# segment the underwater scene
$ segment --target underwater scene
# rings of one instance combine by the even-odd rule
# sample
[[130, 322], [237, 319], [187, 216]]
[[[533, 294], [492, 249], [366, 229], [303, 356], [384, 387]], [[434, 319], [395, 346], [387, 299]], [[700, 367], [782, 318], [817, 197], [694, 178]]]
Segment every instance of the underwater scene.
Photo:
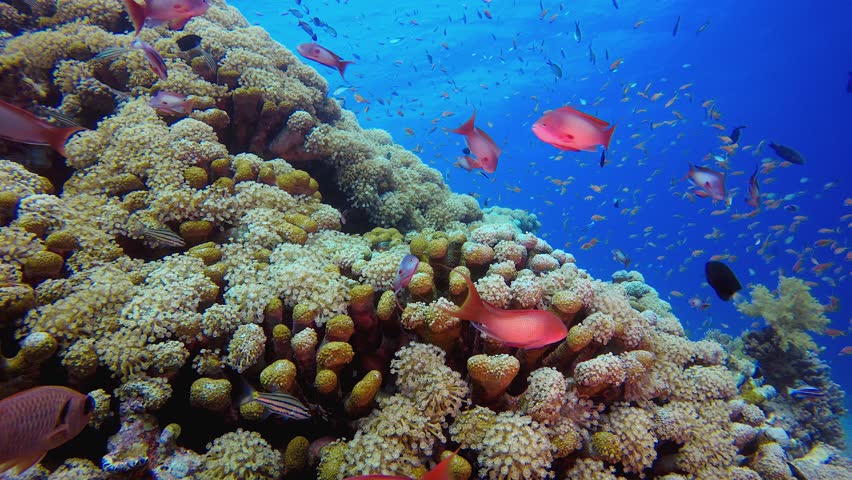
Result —
[[0, 2], [0, 480], [309, 479], [852, 480], [847, 391], [852, 388], [851, 293], [852, 55], [850, 2], [563, 0], [494, 0], [406, 2], [359, 0], [4, 0]]

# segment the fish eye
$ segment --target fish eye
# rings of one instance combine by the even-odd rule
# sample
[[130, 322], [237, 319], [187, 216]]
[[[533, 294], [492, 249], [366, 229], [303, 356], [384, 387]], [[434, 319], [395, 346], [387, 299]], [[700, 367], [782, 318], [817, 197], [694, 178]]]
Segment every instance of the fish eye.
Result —
[[84, 406], [84, 415], [88, 415], [94, 410], [95, 404], [94, 398], [88, 395], [87, 394], [86, 400]]

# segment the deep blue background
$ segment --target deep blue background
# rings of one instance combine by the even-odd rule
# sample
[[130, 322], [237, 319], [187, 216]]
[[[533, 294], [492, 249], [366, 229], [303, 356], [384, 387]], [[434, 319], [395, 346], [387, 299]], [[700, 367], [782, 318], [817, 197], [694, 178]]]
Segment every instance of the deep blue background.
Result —
[[[343, 81], [335, 70], [314, 64], [365, 128], [381, 128], [442, 173], [454, 191], [477, 194], [481, 202], [534, 211], [544, 225], [539, 233], [554, 246], [576, 255], [579, 265], [604, 280], [621, 267], [610, 258], [613, 247], [628, 253], [634, 265], [673, 307], [693, 338], [700, 338], [708, 325], [736, 335], [755, 320], [742, 317], [730, 303], [721, 302], [704, 282], [703, 265], [713, 254], [736, 256], [729, 263], [744, 284], [763, 283], [774, 290], [780, 272], [789, 275], [800, 254], [805, 268], [798, 276], [815, 283], [813, 293], [824, 304], [831, 294], [841, 299], [841, 310], [827, 314], [834, 329], [850, 330], [850, 267], [845, 250], [835, 254], [831, 249], [849, 246], [850, 215], [852, 158], [852, 93], [846, 93], [848, 71], [852, 71], [852, 2], [702, 1], [619, 1], [619, 10], [608, 0], [577, 2], [543, 1], [544, 17], [537, 1], [450, 2], [418, 2], [416, 7], [401, 8], [398, 2], [355, 0], [343, 3], [302, 0], [303, 5], [338, 32], [336, 37], [315, 26], [320, 43], [346, 59], [356, 59]], [[728, 135], [735, 125], [747, 125], [739, 144], [755, 146], [765, 140], [793, 146], [807, 158], [807, 165], [793, 165], [760, 175], [763, 200], [790, 197], [781, 204], [799, 206], [799, 212], [763, 208], [755, 218], [735, 220], [730, 215], [751, 211], [744, 201], [748, 178], [758, 161], [778, 161], [766, 145], [759, 156], [741, 150], [731, 157], [727, 188], [736, 190], [731, 211], [720, 214], [709, 199], [685, 200], [689, 185], [681, 180], [690, 162], [714, 166], [707, 154], [720, 154], [718, 135]], [[568, 104], [618, 125], [608, 156], [612, 163], [600, 169], [598, 153], [563, 153], [537, 140], [529, 127], [544, 111]], [[439, 127], [457, 127], [477, 108], [477, 124], [504, 148], [497, 171], [488, 179], [452, 166], [463, 145], [461, 136], [446, 133]], [[311, 40], [288, 10], [297, 3], [232, 1], [251, 22], [262, 26], [289, 49]], [[849, 336], [834, 338], [816, 335], [837, 381], [848, 391], [852, 385], [852, 356], [838, 356], [839, 349], [852, 343]], [[701, 103], [712, 98], [725, 132], [713, 128]], [[687, 300], [696, 296], [712, 304], [703, 312], [688, 307]], [[684, 116], [674, 125], [652, 129], [650, 124], [675, 119], [672, 109]], [[655, 103], [638, 95], [650, 83], [648, 94], [664, 93]], [[834, 262], [821, 276], [810, 270], [814, 264]], [[579, 247], [594, 236], [601, 242], [586, 251]], [[560, 80], [545, 62], [549, 60], [562, 67]], [[549, 180], [574, 178], [563, 190]], [[815, 240], [834, 239], [832, 247], [814, 247]], [[808, 218], [791, 231], [795, 214]], [[619, 57], [624, 62], [614, 73], [608, 66]], [[580, 24], [583, 39], [575, 41], [575, 20]], [[595, 213], [607, 219], [587, 227]], [[757, 243], [775, 242], [760, 254]], [[595, 66], [589, 60], [590, 44], [598, 60]], [[681, 19], [677, 36], [671, 34], [678, 15]], [[669, 109], [663, 105], [677, 93], [678, 98]], [[371, 103], [356, 104], [355, 92]], [[833, 234], [819, 234], [820, 228], [837, 229]], [[703, 23], [711, 22], [704, 32], [695, 33]], [[645, 153], [633, 147], [644, 141]], [[589, 186], [606, 186], [597, 194]], [[718, 238], [704, 238], [718, 229]], [[493, 19], [481, 14], [487, 7]], [[769, 227], [783, 225], [782, 233]]]

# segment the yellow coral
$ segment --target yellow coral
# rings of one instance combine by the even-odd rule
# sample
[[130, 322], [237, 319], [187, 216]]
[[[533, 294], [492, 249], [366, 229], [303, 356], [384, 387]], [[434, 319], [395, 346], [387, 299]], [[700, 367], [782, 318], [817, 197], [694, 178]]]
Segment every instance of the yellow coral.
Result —
[[23, 272], [24, 278], [32, 281], [36, 281], [47, 278], [54, 278], [58, 277], [64, 265], [64, 259], [58, 254], [48, 251], [41, 251], [25, 259], [23, 263]]
[[315, 379], [314, 386], [320, 394], [329, 394], [335, 391], [338, 385], [338, 379], [337, 375], [334, 371], [326, 369], [318, 370]]
[[195, 407], [198, 407], [213, 411], [221, 411], [227, 408], [231, 403], [231, 383], [226, 379], [214, 379], [203, 377], [193, 382], [190, 389], [190, 404]]
[[326, 330], [324, 338], [326, 342], [332, 342], [336, 341], [343, 342], [347, 342], [353, 334], [355, 330], [354, 323], [350, 316], [342, 314], [338, 314], [327, 321], [325, 325]]
[[303, 470], [307, 466], [309, 453], [309, 448], [310, 442], [306, 437], [298, 436], [291, 439], [286, 448], [284, 455], [284, 462], [285, 472], [290, 473]]
[[810, 293], [810, 287], [806, 285], [804, 281], [798, 278], [780, 276], [779, 281], [778, 292], [775, 296], [764, 286], [759, 284], [751, 288], [751, 302], [744, 302], [737, 304], [738, 310], [746, 315], [753, 317], [762, 317], [771, 328], [778, 334], [778, 347], [786, 351], [793, 348], [818, 352], [820, 349], [806, 331], [822, 332], [829, 323], [829, 319], [823, 314], [823, 308], [820, 304]]
[[504, 354], [490, 356], [481, 354], [470, 357], [467, 362], [468, 371], [475, 385], [482, 389], [485, 400], [494, 400], [505, 392], [519, 371], [520, 363], [515, 357]]
[[328, 369], [337, 372], [344, 366], [351, 362], [354, 357], [354, 352], [351, 345], [345, 342], [336, 341], [323, 344], [317, 353], [317, 364], [320, 369]]
[[348, 415], [355, 417], [362, 415], [367, 411], [373, 403], [376, 395], [381, 388], [382, 380], [381, 372], [376, 370], [372, 370], [365, 375], [355, 386], [346, 399], [345, 404], [345, 409]]
[[265, 390], [273, 392], [289, 392], [296, 378], [296, 366], [290, 360], [282, 359], [274, 362], [270, 365], [263, 369], [260, 375], [260, 379], [261, 385]]

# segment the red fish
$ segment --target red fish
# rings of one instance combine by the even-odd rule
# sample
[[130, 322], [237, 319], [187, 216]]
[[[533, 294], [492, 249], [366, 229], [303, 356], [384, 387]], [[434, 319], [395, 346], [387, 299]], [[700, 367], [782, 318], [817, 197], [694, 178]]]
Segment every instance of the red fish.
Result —
[[0, 401], [0, 474], [9, 470], [17, 475], [40, 461], [48, 450], [58, 447], [77, 436], [84, 428], [94, 407], [94, 401], [91, 397], [65, 387], [57, 386], [41, 386], [20, 392]]
[[595, 151], [598, 144], [608, 149], [615, 126], [595, 117], [579, 111], [569, 106], [565, 106], [548, 112], [533, 124], [532, 131], [541, 140], [561, 150], [574, 151]]
[[715, 200], [726, 200], [725, 173], [716, 171], [706, 167], [696, 166], [690, 163], [688, 172], [686, 176], [694, 185], [700, 189], [696, 194], [700, 196], [708, 196]]
[[75, 133], [85, 129], [81, 127], [58, 127], [21, 108], [0, 100], [0, 138], [20, 143], [35, 145], [48, 145], [63, 156], [67, 156], [64, 147], [68, 139]]
[[316, 43], [305, 43], [297, 46], [296, 49], [304, 57], [330, 67], [335, 68], [340, 72], [341, 76], [345, 81], [344, 73], [347, 66], [354, 63], [353, 61], [346, 61], [336, 54]]
[[[439, 463], [431, 470], [422, 476], [419, 480], [450, 480], [450, 463], [459, 450], [457, 448], [453, 453]], [[365, 475], [352, 477], [348, 477], [343, 480], [413, 480], [408, 477], [403, 476], [385, 475]]]
[[415, 255], [407, 254], [402, 260], [392, 284], [392, 288], [394, 292], [397, 305], [401, 310], [397, 297], [400, 291], [408, 286], [419, 265], [419, 259]]
[[757, 175], [759, 167], [756, 166], [755, 170], [751, 177], [750, 176], [749, 185], [748, 198], [746, 198], [746, 203], [756, 209], [759, 209], [760, 203], [760, 198], [759, 187], [757, 179]]
[[123, 0], [136, 30], [134, 35], [138, 35], [144, 25], [155, 26], [168, 23], [171, 29], [181, 30], [192, 17], [203, 15], [210, 8], [209, 0]]
[[167, 91], [161, 91], [149, 100], [148, 104], [153, 108], [160, 111], [171, 114], [190, 114], [193, 108], [193, 101], [180, 94]]
[[[497, 167], [498, 158], [502, 152], [501, 150], [489, 135], [479, 128], [474, 125], [476, 113], [475, 109], [472, 116], [463, 124], [459, 127], [448, 131], [465, 136], [465, 142], [468, 148], [475, 159], [468, 157], [467, 170], [475, 168], [481, 168], [488, 173], [493, 173]], [[460, 165], [464, 169], [464, 165]]]
[[466, 275], [458, 273], [464, 277], [468, 287], [468, 295], [462, 306], [455, 309], [449, 309], [439, 306], [437, 307], [449, 315], [473, 322], [475, 327], [484, 333], [511, 347], [530, 348], [539, 348], [559, 341], [565, 338], [567, 334], [567, 328], [560, 318], [549, 311], [532, 309], [524, 310], [504, 310], [495, 307], [482, 300], [471, 279]]

